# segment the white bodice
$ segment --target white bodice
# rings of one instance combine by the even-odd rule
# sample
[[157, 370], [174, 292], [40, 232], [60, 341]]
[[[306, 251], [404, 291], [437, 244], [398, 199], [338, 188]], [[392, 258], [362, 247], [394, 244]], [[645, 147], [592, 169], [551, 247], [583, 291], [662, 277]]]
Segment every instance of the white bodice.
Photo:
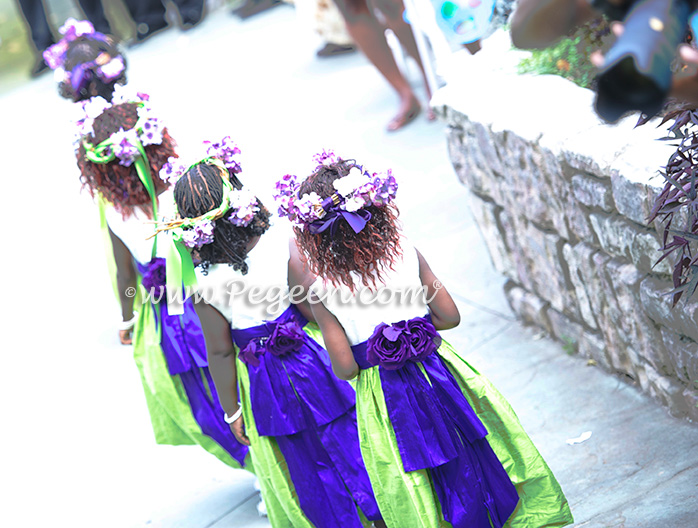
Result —
[[[143, 265], [148, 263], [152, 258], [153, 238], [148, 239], [155, 231], [155, 223], [139, 208], [135, 208], [133, 214], [125, 219], [111, 204], [105, 203], [105, 217], [110, 230], [126, 245], [134, 259]], [[172, 191], [167, 190], [158, 197], [158, 219], [171, 216], [174, 206]]]
[[416, 248], [403, 236], [400, 242], [402, 257], [397, 259], [392, 269], [385, 269], [382, 274], [383, 282], [376, 287], [369, 287], [362, 285], [357, 273], [352, 273], [356, 289], [353, 293], [346, 285], [337, 287], [324, 283], [321, 279], [317, 279], [312, 287], [313, 292], [320, 297], [326, 308], [336, 316], [343, 328], [351, 345], [361, 343], [370, 337], [378, 324], [384, 322], [389, 324], [426, 315], [428, 311], [425, 293], [419, 275], [419, 263]]
[[288, 291], [288, 273], [290, 230], [283, 223], [280, 227], [275, 225], [262, 235], [259, 241], [247, 256], [248, 273], [244, 275], [227, 264], [211, 265], [206, 276], [200, 268], [196, 269], [198, 289], [206, 301], [214, 307], [226, 318], [233, 328], [249, 328], [277, 318], [290, 306]]

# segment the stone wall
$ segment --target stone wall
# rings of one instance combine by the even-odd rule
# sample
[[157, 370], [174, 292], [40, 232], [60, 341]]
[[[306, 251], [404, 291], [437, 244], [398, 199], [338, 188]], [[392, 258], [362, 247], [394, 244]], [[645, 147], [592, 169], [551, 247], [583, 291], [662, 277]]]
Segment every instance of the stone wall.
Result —
[[518, 76], [503, 70], [494, 72], [477, 56], [463, 60], [465, 73], [439, 92], [431, 103], [448, 125], [448, 150], [457, 175], [470, 192], [469, 206], [486, 241], [494, 267], [509, 279], [504, 289], [512, 309], [524, 322], [538, 326], [565, 345], [561, 348], [589, 359], [609, 372], [621, 374], [668, 407], [673, 415], [698, 419], [698, 301], [683, 302], [673, 310], [667, 293], [671, 288], [669, 262], [652, 267], [660, 255], [658, 227], [645, 221], [662, 182], [656, 171], [667, 161], [672, 147], [656, 140], [664, 134], [654, 123], [634, 129], [635, 117], [613, 127], [600, 123], [591, 109], [592, 93], [557, 77]]

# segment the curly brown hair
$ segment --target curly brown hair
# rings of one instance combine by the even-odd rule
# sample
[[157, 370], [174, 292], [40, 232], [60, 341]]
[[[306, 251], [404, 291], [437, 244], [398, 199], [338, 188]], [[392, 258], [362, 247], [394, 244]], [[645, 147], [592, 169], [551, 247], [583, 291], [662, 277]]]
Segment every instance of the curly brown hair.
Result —
[[[399, 214], [396, 206], [392, 203], [381, 207], [372, 205], [364, 208], [371, 213], [371, 219], [359, 233], [355, 233], [348, 223], [343, 221], [339, 222], [334, 236], [327, 230], [321, 233], [313, 234], [307, 229], [295, 228], [297, 244], [312, 273], [329, 281], [336, 286], [343, 284], [354, 290], [356, 286], [350, 272], [356, 272], [360, 277], [363, 285], [369, 287], [376, 287], [382, 279], [382, 272], [386, 269], [393, 269], [394, 262], [401, 254], [399, 242], [400, 234], [397, 218]], [[353, 167], [361, 167], [352, 160], [340, 160], [336, 163], [321, 166], [301, 184], [298, 197], [315, 192], [323, 199], [332, 195], [335, 191], [332, 183], [337, 179], [346, 176]]]
[[[77, 161], [81, 174], [81, 181], [93, 197], [97, 194], [101, 195], [119, 211], [126, 218], [133, 214], [134, 208], [139, 206], [148, 216], [152, 218], [152, 201], [145, 187], [139, 178], [134, 165], [126, 166], [120, 165], [117, 159], [105, 164], [93, 163], [86, 158], [84, 145], [80, 143], [77, 153]], [[137, 109], [138, 105], [134, 103], [126, 103], [110, 107], [94, 120], [93, 133], [85, 139], [95, 145], [100, 143], [122, 128], [126, 130], [132, 129], [138, 119]], [[159, 171], [170, 157], [176, 157], [174, 140], [170, 136], [164, 128], [162, 144], [144, 146], [156, 194], [158, 194], [167, 188], [168, 184], [159, 178]]]
[[81, 36], [70, 42], [66, 51], [65, 70], [71, 72], [79, 65], [95, 61], [101, 54], [109, 59], [121, 56], [124, 62], [125, 69], [119, 77], [109, 82], [105, 82], [98, 77], [94, 71], [95, 67], [86, 72], [89, 77], [88, 82], [76, 92], [69, 81], [63, 81], [58, 84], [58, 91], [61, 96], [76, 102], [83, 101], [95, 96], [100, 96], [111, 102], [115, 85], [127, 83], [126, 72], [127, 61], [112, 38], [107, 36], [105, 41], [88, 36]]
[[[248, 226], [235, 226], [225, 216], [214, 221], [213, 242], [193, 251], [193, 255], [205, 274], [211, 264], [228, 264], [243, 274], [249, 272], [246, 258], [250, 241], [254, 238], [263, 235], [270, 226], [270, 213], [257, 198], [258, 210]], [[222, 178], [228, 178], [235, 189], [241, 189], [242, 185], [236, 176], [216, 165], [203, 162], [192, 167], [177, 181], [174, 191], [177, 208], [182, 218], [196, 218], [220, 206], [223, 196], [223, 185]]]

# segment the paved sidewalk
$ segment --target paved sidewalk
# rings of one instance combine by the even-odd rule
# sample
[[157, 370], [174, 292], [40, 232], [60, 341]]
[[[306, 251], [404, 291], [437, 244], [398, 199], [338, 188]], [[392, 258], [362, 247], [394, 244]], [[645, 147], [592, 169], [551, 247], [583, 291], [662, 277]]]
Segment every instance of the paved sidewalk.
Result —
[[[265, 189], [284, 172], [307, 172], [312, 154], [326, 146], [378, 169], [392, 167], [400, 183], [399, 202], [406, 231], [460, 304], [462, 325], [444, 335], [506, 395], [563, 486], [579, 528], [686, 528], [695, 526], [698, 500], [698, 428], [670, 417], [665, 411], [626, 383], [565, 354], [561, 346], [516, 323], [502, 295], [503, 278], [493, 271], [484, 245], [468, 210], [465, 189], [459, 184], [449, 163], [443, 125], [420, 118], [401, 133], [387, 134], [383, 129], [398, 104], [387, 85], [361, 55], [321, 60], [314, 57], [316, 41], [297, 24], [292, 8], [280, 7], [243, 23], [219, 10], [189, 34], [171, 30], [128, 52], [130, 83], [149, 91], [185, 157], [197, 156], [200, 140], [231, 134], [243, 150], [244, 181], [254, 189]], [[4, 217], [19, 221], [6, 226], [6, 278], [6, 298], [19, 317], [6, 332], [6, 373], [1, 395], [6, 407], [2, 467], [13, 491], [4, 491], [0, 525], [15, 527], [54, 526], [116, 528], [246, 528], [270, 526], [256, 514], [257, 497], [250, 474], [230, 469], [197, 447], [155, 446], [130, 348], [118, 345], [115, 327], [119, 315], [107, 280], [94, 207], [79, 187], [71, 146], [70, 105], [59, 99], [48, 75], [0, 97], [0, 113], [3, 117]], [[570, 446], [565, 441], [589, 430], [593, 435], [584, 443]]]

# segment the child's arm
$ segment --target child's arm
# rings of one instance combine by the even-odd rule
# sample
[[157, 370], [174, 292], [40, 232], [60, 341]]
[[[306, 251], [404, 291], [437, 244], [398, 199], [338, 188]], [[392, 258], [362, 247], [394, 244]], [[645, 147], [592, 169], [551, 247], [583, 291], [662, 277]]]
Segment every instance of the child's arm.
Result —
[[457, 326], [460, 322], [460, 314], [453, 300], [450, 295], [433, 273], [423, 256], [417, 251], [418, 256], [421, 282], [426, 288], [429, 301], [428, 304], [430, 311], [432, 322], [437, 330], [442, 330], [449, 329]]
[[[228, 416], [232, 416], [239, 410], [237, 386], [236, 355], [230, 331], [230, 327], [226, 319], [213, 307], [202, 300], [194, 303], [195, 309], [199, 318], [204, 332], [209, 368], [223, 408]], [[244, 432], [244, 422], [241, 415], [237, 420], [230, 424], [231, 430], [239, 442], [245, 445], [250, 445], [249, 439]]]
[[314, 319], [318, 324], [322, 333], [326, 349], [329, 354], [334, 372], [337, 377], [344, 380], [350, 380], [357, 376], [359, 372], [359, 368], [354, 359], [353, 354], [344, 330], [337, 319], [322, 303], [317, 297], [311, 294], [311, 301], [310, 306], [314, 315]]
[[288, 283], [291, 296], [290, 302], [296, 305], [299, 310], [306, 319], [310, 321], [315, 321], [308, 298], [308, 293], [315, 278], [310, 272], [307, 266], [302, 260], [294, 237], [289, 240], [289, 249], [290, 255], [288, 267]]
[[[124, 322], [129, 321], [134, 317], [133, 309], [134, 297], [127, 295], [127, 289], [134, 292], [137, 285], [137, 273], [131, 253], [121, 239], [119, 238], [109, 229], [109, 236], [110, 236], [116, 269], [117, 288], [122, 312], [122, 319]], [[127, 330], [119, 330], [119, 337], [122, 344], [132, 344], [132, 329]]]

